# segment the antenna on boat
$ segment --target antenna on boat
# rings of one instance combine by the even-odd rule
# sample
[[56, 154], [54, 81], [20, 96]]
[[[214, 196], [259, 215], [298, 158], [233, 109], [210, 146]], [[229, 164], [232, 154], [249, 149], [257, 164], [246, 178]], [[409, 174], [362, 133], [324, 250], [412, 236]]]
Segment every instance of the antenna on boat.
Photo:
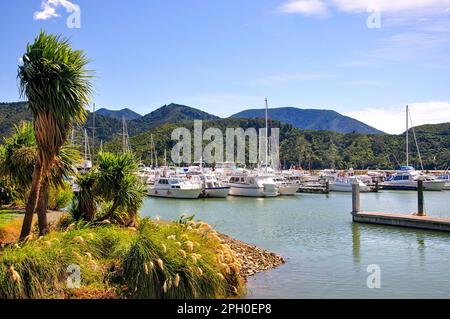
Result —
[[421, 169], [424, 170], [424, 167], [422, 158], [418, 143], [414, 127], [412, 120], [412, 119], [409, 109], [408, 112], [410, 122], [411, 126], [411, 127], [413, 134], [413, 138], [414, 136], [415, 143], [419, 158], [421, 166]]
[[265, 102], [265, 122], [266, 126], [265, 135], [265, 171], [267, 174], [268, 168], [268, 100], [266, 97]]
[[409, 166], [409, 105], [406, 105], [406, 166]]
[[129, 151], [129, 143], [128, 136], [127, 125], [125, 116], [123, 116], [122, 119], [122, 139], [123, 153], [125, 153]]
[[92, 154], [94, 157], [95, 151], [95, 128], [96, 122], [96, 106], [94, 102], [93, 107], [93, 119], [92, 136]]
[[85, 149], [84, 156], [85, 156], [85, 160], [86, 162], [91, 161], [91, 153], [89, 145], [89, 140], [87, 131], [85, 128], [84, 132], [85, 138], [85, 146], [84, 144]]
[[165, 149], [164, 152], [164, 166], [167, 167], [167, 149]]

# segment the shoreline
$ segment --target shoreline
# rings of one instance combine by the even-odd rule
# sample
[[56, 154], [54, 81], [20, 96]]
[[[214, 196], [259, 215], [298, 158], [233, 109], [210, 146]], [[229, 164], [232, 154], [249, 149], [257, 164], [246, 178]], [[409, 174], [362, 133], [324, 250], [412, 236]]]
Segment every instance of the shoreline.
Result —
[[[230, 249], [235, 255], [240, 264], [240, 270], [238, 274], [243, 281], [244, 285], [248, 283], [248, 278], [262, 272], [265, 272], [276, 268], [286, 263], [284, 258], [274, 253], [256, 246], [231, 237], [217, 231], [217, 236], [223, 244], [228, 245]], [[95, 291], [85, 292], [81, 289], [71, 297], [77, 297], [83, 299], [97, 299], [95, 298], [107, 299], [114, 298], [118, 296], [116, 293], [111, 293], [111, 291]], [[7, 242], [0, 242], [0, 259], [1, 257], [1, 249], [18, 242], [18, 234], [16, 230], [9, 238], [14, 239]], [[52, 223], [56, 223], [65, 213], [63, 212], [59, 212], [49, 211], [48, 215]], [[18, 216], [23, 215], [21, 210], [17, 210]], [[19, 217], [14, 219], [17, 222], [23, 219]], [[162, 223], [169, 223], [169, 221], [159, 221]]]
[[229, 245], [232, 251], [234, 251], [241, 264], [240, 276], [247, 282], [248, 278], [262, 272], [268, 271], [276, 268], [286, 263], [286, 260], [282, 257], [272, 252], [260, 248], [255, 245], [249, 244], [231, 237], [225, 234], [219, 233], [219, 237], [224, 241], [224, 243]]

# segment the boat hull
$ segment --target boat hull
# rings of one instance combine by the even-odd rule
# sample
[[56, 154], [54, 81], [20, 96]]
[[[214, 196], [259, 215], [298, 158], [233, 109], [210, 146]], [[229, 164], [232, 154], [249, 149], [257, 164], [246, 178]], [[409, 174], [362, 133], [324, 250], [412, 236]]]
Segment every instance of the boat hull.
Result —
[[274, 197], [278, 196], [278, 191], [276, 186], [274, 185], [269, 185], [265, 185], [262, 187], [256, 187], [234, 186], [230, 186], [229, 196], [252, 197]]
[[[333, 192], [350, 192], [350, 194], [353, 190], [353, 188], [351, 184], [350, 185], [346, 185], [330, 184], [329, 186], [329, 190]], [[369, 186], [360, 186], [360, 192], [370, 192], [371, 190]]]
[[205, 191], [205, 197], [210, 198], [225, 198], [229, 195], [230, 189], [230, 187], [219, 187], [217, 188], [206, 188]]
[[[386, 190], [394, 190], [413, 191], [417, 191], [417, 182], [412, 182], [410, 183], [399, 184], [391, 183], [386, 183], [382, 184], [382, 188]], [[435, 181], [434, 182], [424, 181], [423, 185], [425, 191], [441, 191], [443, 190], [445, 186], [445, 182]]]
[[278, 186], [278, 192], [280, 196], [292, 196], [296, 194], [299, 188], [299, 185], [281, 185], [283, 186]]
[[181, 199], [198, 199], [203, 191], [200, 189], [160, 189], [150, 188], [148, 191], [148, 195], [152, 197], [168, 198]]

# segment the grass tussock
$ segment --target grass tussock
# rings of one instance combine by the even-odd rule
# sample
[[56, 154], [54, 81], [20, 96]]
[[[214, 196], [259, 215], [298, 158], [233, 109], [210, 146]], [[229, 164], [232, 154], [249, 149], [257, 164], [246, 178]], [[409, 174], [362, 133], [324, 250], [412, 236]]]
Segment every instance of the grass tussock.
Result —
[[19, 238], [22, 225], [23, 221], [21, 218], [16, 218], [16, 216], [10, 216], [12, 217], [8, 220], [4, 219], [0, 219], [0, 243], [10, 243], [15, 242]]
[[[144, 219], [138, 229], [130, 228], [122, 228], [112, 225], [94, 226], [81, 223], [69, 225], [64, 231], [57, 231], [38, 239], [30, 238], [22, 244], [5, 248], [0, 254], [0, 299], [13, 298], [17, 299], [38, 298], [222, 298], [242, 293], [243, 282], [239, 275], [240, 265], [231, 249], [222, 243], [216, 232], [206, 223], [196, 223], [191, 220], [182, 219], [175, 223], [162, 223]], [[80, 266], [81, 280], [81, 287], [73, 290], [67, 286], [68, 270], [70, 265]]]

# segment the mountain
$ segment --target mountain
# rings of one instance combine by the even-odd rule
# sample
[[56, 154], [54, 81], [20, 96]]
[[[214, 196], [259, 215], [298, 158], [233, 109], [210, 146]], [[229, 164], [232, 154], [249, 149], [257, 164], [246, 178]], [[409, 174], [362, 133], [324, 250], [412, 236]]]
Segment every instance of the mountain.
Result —
[[128, 120], [134, 120], [139, 118], [143, 116], [127, 108], [121, 110], [115, 111], [117, 110], [110, 110], [105, 108], [101, 108], [95, 112], [97, 114], [95, 115], [100, 115], [117, 119], [122, 120], [123, 117]]
[[[31, 121], [32, 117], [31, 112], [28, 110], [26, 102], [17, 102], [13, 103], [0, 103], [0, 137], [6, 137], [11, 134], [14, 126], [20, 123], [20, 121], [25, 120]], [[4, 142], [2, 138], [0, 139], [0, 143]]]
[[140, 118], [133, 121], [132, 122], [135, 128], [130, 131], [133, 135], [137, 133], [141, 133], [149, 130], [156, 127], [169, 123], [181, 123], [186, 121], [201, 120], [210, 120], [219, 119], [219, 117], [210, 114], [194, 108], [182, 105], [171, 103], [173, 104], [166, 105]]
[[[127, 120], [128, 135], [132, 136], [162, 125], [170, 123], [175, 124], [193, 120], [206, 120], [219, 119], [218, 117], [207, 113], [197, 109], [182, 105], [174, 104], [168, 104], [144, 116], [141, 116], [134, 112], [127, 109], [119, 111], [112, 111], [105, 109], [101, 109], [96, 112], [95, 121], [96, 129], [95, 133], [97, 146], [100, 141], [109, 141], [122, 134], [122, 116], [137, 115], [137, 119]], [[19, 102], [17, 103], [0, 103], [0, 136], [7, 136], [11, 134], [14, 125], [18, 124], [23, 120], [31, 121], [32, 117], [30, 112], [27, 107], [27, 102]], [[84, 139], [84, 130], [85, 128], [90, 138], [92, 134], [93, 113], [89, 112], [85, 123], [81, 128], [76, 128], [74, 136], [77, 144], [83, 143]], [[0, 144], [2, 140], [0, 137]]]
[[[405, 135], [342, 133], [327, 131], [301, 130], [289, 124], [284, 124], [277, 121], [272, 121], [273, 126], [280, 127], [280, 161], [287, 169], [292, 165], [300, 165], [306, 169], [322, 169], [326, 168], [347, 169], [351, 167], [358, 169], [396, 169], [399, 165], [406, 162], [405, 141]], [[445, 169], [450, 166], [450, 123], [416, 127], [416, 133], [425, 169]], [[171, 140], [171, 133], [178, 126], [174, 124], [165, 124], [130, 138], [130, 144], [137, 157], [147, 164], [151, 163], [149, 150], [153, 139], [159, 158], [159, 164], [163, 163], [166, 149], [170, 163], [170, 153], [176, 141]], [[226, 128], [233, 128], [240, 127], [245, 129], [253, 127], [257, 129], [265, 126], [265, 121], [261, 119], [244, 119], [230, 118], [202, 122], [204, 129], [211, 127], [217, 128], [224, 132]], [[105, 144], [105, 150], [113, 152], [120, 152], [122, 148], [121, 139], [119, 138]], [[410, 164], [420, 169], [420, 160], [413, 142], [411, 143]], [[193, 122], [186, 122], [182, 126], [193, 132]]]
[[[275, 120], [292, 125], [297, 128], [305, 130], [319, 130], [334, 131], [340, 133], [350, 133], [354, 132], [364, 134], [381, 134], [384, 133], [370, 126], [352, 118], [340, 114], [334, 111], [328, 110], [304, 109], [289, 107], [283, 108], [275, 108], [269, 110], [269, 118]], [[243, 111], [231, 116], [233, 118], [265, 118], [265, 109], [251, 109]]]

